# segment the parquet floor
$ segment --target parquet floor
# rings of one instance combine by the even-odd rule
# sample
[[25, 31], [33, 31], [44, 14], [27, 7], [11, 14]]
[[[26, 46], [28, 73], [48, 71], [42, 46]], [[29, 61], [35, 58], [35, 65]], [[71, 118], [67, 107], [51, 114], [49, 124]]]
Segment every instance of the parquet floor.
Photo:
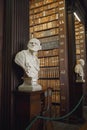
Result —
[[85, 123], [81, 126], [80, 130], [87, 130], [87, 122]]
[[51, 124], [53, 123], [48, 121], [45, 125], [44, 128], [44, 130], [87, 130], [87, 122], [80, 126], [75, 125], [71, 125], [62, 123], [56, 123], [58, 122]]
[[81, 127], [80, 130], [87, 130], [87, 105], [86, 107], [85, 105], [83, 110], [84, 110], [83, 114], [84, 112], [84, 117], [86, 121], [85, 122]]
[[84, 119], [85, 119], [84, 123], [79, 124], [75, 124], [65, 123], [57, 121], [44, 121], [44, 126], [43, 130], [87, 130], [87, 107], [85, 108], [84, 109], [84, 113], [83, 111], [84, 115]]

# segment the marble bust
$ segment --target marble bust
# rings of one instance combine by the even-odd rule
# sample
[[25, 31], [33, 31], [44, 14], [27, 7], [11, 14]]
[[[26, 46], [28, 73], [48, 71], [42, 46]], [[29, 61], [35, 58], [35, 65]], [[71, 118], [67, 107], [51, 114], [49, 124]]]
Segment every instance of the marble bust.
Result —
[[75, 77], [77, 78], [76, 81], [79, 82], [85, 82], [84, 75], [84, 69], [85, 61], [83, 59], [79, 59], [81, 60], [78, 60], [76, 65], [75, 68], [75, 72], [77, 76]]
[[35, 91], [40, 90], [42, 89], [41, 85], [38, 84], [38, 73], [40, 69], [39, 66], [39, 60], [37, 56], [37, 54], [38, 50], [42, 50], [41, 49], [40, 41], [38, 39], [34, 38], [30, 39], [30, 40], [27, 45], [28, 49], [27, 50], [23, 50], [17, 53], [15, 57], [15, 63], [19, 65], [19, 66], [23, 68], [24, 71], [24, 75], [23, 80], [24, 80], [23, 84], [18, 87], [18, 90], [23, 91]]

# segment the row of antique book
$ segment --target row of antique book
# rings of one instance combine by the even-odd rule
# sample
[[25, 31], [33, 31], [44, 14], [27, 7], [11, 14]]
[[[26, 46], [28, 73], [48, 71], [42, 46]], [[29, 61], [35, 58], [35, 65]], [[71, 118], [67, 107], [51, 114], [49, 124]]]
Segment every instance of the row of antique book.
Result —
[[[44, 43], [42, 43], [42, 50], [50, 50], [54, 49], [59, 48], [59, 40], [54, 39], [52, 39], [57, 41], [51, 41], [50, 43], [48, 39], [48, 42]], [[54, 37], [55, 39], [55, 36]], [[51, 56], [52, 56], [52, 55], [51, 54]]]
[[48, 79], [40, 79], [39, 78], [38, 83], [41, 84], [43, 89], [47, 89], [48, 88], [46, 87], [51, 88], [54, 90], [60, 90], [60, 80], [58, 79], [50, 79], [52, 80]]
[[76, 60], [83, 59], [85, 59], [85, 55], [80, 53], [81, 54], [76, 54]]
[[52, 94], [52, 102], [56, 103], [60, 103], [60, 92], [56, 91], [53, 91]]
[[54, 56], [52, 57], [40, 58], [40, 67], [48, 67], [51, 66], [49, 67], [54, 66], [59, 66], [59, 56]]
[[[32, 27], [39, 25], [45, 23], [49, 23], [49, 22], [58, 20], [59, 17], [58, 13], [54, 14], [49, 16], [36, 19], [30, 19], [30, 21], [28, 22], [30, 22], [29, 26]], [[63, 24], [64, 23], [63, 18], [61, 19], [62, 21], [60, 24]], [[46, 25], [45, 27], [46, 24], [44, 24], [43, 28], [45, 29]], [[59, 26], [59, 22], [57, 21], [56, 25], [57, 23], [58, 25], [56, 26]], [[53, 23], [50, 25], [48, 26], [52, 27], [52, 24], [55, 24]], [[34, 28], [37, 30], [37, 27]], [[63, 13], [62, 14], [63, 16]], [[60, 21], [60, 20], [59, 19], [59, 21]], [[41, 26], [42, 26], [43, 25], [41, 25]]]
[[83, 24], [76, 19], [75, 20], [75, 36], [76, 50], [76, 58], [77, 60], [81, 58], [85, 59], [84, 58], [84, 54], [85, 54], [84, 47], [84, 43], [85, 39], [84, 41], [85, 37], [84, 32], [85, 34], [84, 29], [84, 28]]
[[[29, 11], [30, 19], [36, 18], [35, 19], [39, 18], [39, 15], [41, 17], [48, 16], [52, 14], [64, 12], [64, 6], [58, 7], [55, 6], [55, 8], [47, 9], [47, 10], [43, 7], [36, 9], [34, 9]], [[36, 15], [36, 16], [35, 17], [35, 15]], [[32, 18], [32, 16], [33, 16], [33, 17]]]
[[[56, 2], [54, 3], [49, 5], [45, 5], [38, 8], [34, 8], [29, 11], [30, 16], [31, 15], [39, 13], [40, 12], [38, 11], [43, 12], [45, 9], [46, 13], [47, 14], [51, 14], [49, 13], [46, 12], [48, 11], [50, 10], [54, 12], [52, 13], [56, 13], [54, 11], [57, 11], [58, 9], [58, 2]], [[55, 9], [56, 10], [54, 10], [54, 9]]]
[[30, 33], [30, 38], [31, 36], [32, 35], [37, 38], [46, 37], [50, 36], [55, 35], [57, 36], [59, 33], [59, 28], [52, 28], [54, 29], [50, 29], [45, 31], [44, 30], [39, 32], [33, 32], [33, 34]]
[[[39, 12], [38, 14], [34, 14], [29, 16], [29, 19], [31, 23], [30, 25], [32, 25], [34, 22], [35, 24], [38, 23], [38, 24], [41, 23], [48, 22], [48, 19], [51, 21], [55, 19], [58, 19], [63, 17], [64, 19], [64, 11], [58, 12], [60, 11], [54, 11], [56, 12], [52, 11], [54, 12], [50, 11], [49, 12], [43, 11], [45, 12]], [[39, 19], [39, 21], [36, 20]], [[36, 21], [31, 21], [34, 20]], [[46, 21], [46, 19], [47, 19], [47, 20]]]
[[47, 9], [51, 8], [54, 8], [56, 5], [54, 4], [58, 4], [57, 5], [57, 6], [63, 4], [64, 2], [64, 0], [33, 0], [35, 1], [31, 0], [30, 3], [30, 9], [32, 9], [36, 8], [46, 5], [48, 6], [44, 8], [49, 8]]
[[[42, 45], [43, 44], [48, 43], [54, 41], [58, 41], [59, 39], [59, 35], [55, 36], [53, 36], [42, 38], [39, 39]], [[50, 46], [50, 45], [49, 44], [49, 46]]]
[[41, 68], [39, 73], [39, 77], [42, 78], [59, 78], [59, 67], [48, 67], [46, 68]]
[[39, 59], [41, 56], [41, 58], [44, 57], [57, 56], [59, 55], [59, 48], [54, 48], [56, 49], [43, 50], [39, 51], [38, 54]]
[[58, 20], [54, 20], [56, 21], [53, 21], [46, 23], [41, 24], [37, 26], [37, 25], [33, 27], [31, 27], [29, 28], [31, 33], [33, 33], [33, 31], [36, 31], [47, 30], [47, 29], [59, 27], [59, 25]]

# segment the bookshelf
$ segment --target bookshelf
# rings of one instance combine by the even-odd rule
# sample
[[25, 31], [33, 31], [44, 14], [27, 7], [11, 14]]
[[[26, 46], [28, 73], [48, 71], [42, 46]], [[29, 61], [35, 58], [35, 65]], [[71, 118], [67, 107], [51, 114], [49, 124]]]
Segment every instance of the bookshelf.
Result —
[[[40, 67], [41, 67], [39, 75], [40, 79], [39, 78], [39, 83], [42, 85], [43, 89], [47, 89], [47, 87], [52, 89], [52, 103], [55, 102], [61, 103], [60, 102], [60, 93], [59, 95], [60, 91], [60, 86], [59, 71], [59, 55], [58, 53], [59, 49], [53, 49], [49, 50], [45, 50], [39, 51], [38, 56], [40, 60]], [[43, 55], [43, 56], [41, 55], [42, 53]], [[56, 92], [58, 91], [59, 93]]]
[[67, 91], [65, 90], [65, 86], [67, 89], [68, 79], [66, 79], [67, 75], [66, 71], [67, 71], [66, 67], [67, 57], [66, 59], [67, 54], [66, 39], [66, 30], [65, 9], [65, 1], [63, 0], [30, 0], [29, 7], [29, 38], [35, 37], [39, 39], [41, 42], [42, 46], [42, 50], [38, 52], [38, 57], [40, 61], [40, 69], [39, 78], [38, 82], [42, 85], [44, 91], [44, 89], [52, 88], [50, 89], [52, 89], [52, 98], [51, 96], [52, 102], [52, 110], [55, 111], [54, 115], [56, 115], [60, 113], [60, 109], [61, 107], [61, 111], [66, 112], [67, 108], [65, 104], [67, 104]]
[[76, 60], [83, 59], [85, 60], [85, 51], [86, 53], [85, 46], [85, 30], [84, 25], [81, 21], [77, 21], [79, 20], [75, 18], [75, 36], [76, 50]]

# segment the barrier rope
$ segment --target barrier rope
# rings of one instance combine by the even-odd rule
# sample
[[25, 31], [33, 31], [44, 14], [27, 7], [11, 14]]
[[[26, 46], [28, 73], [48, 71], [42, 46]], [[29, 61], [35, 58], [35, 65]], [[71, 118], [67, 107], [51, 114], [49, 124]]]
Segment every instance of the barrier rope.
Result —
[[36, 120], [37, 122], [37, 119], [41, 119], [45, 120], [56, 121], [64, 119], [68, 117], [74, 112], [76, 111], [76, 110], [79, 106], [82, 101], [84, 96], [82, 94], [82, 96], [79, 101], [77, 105], [71, 110], [73, 111], [71, 111], [67, 114], [63, 116], [59, 117], [53, 118], [48, 117], [40, 116], [39, 115], [34, 118], [31, 122], [26, 129], [26, 130], [30, 130], [31, 126], [33, 125]]

